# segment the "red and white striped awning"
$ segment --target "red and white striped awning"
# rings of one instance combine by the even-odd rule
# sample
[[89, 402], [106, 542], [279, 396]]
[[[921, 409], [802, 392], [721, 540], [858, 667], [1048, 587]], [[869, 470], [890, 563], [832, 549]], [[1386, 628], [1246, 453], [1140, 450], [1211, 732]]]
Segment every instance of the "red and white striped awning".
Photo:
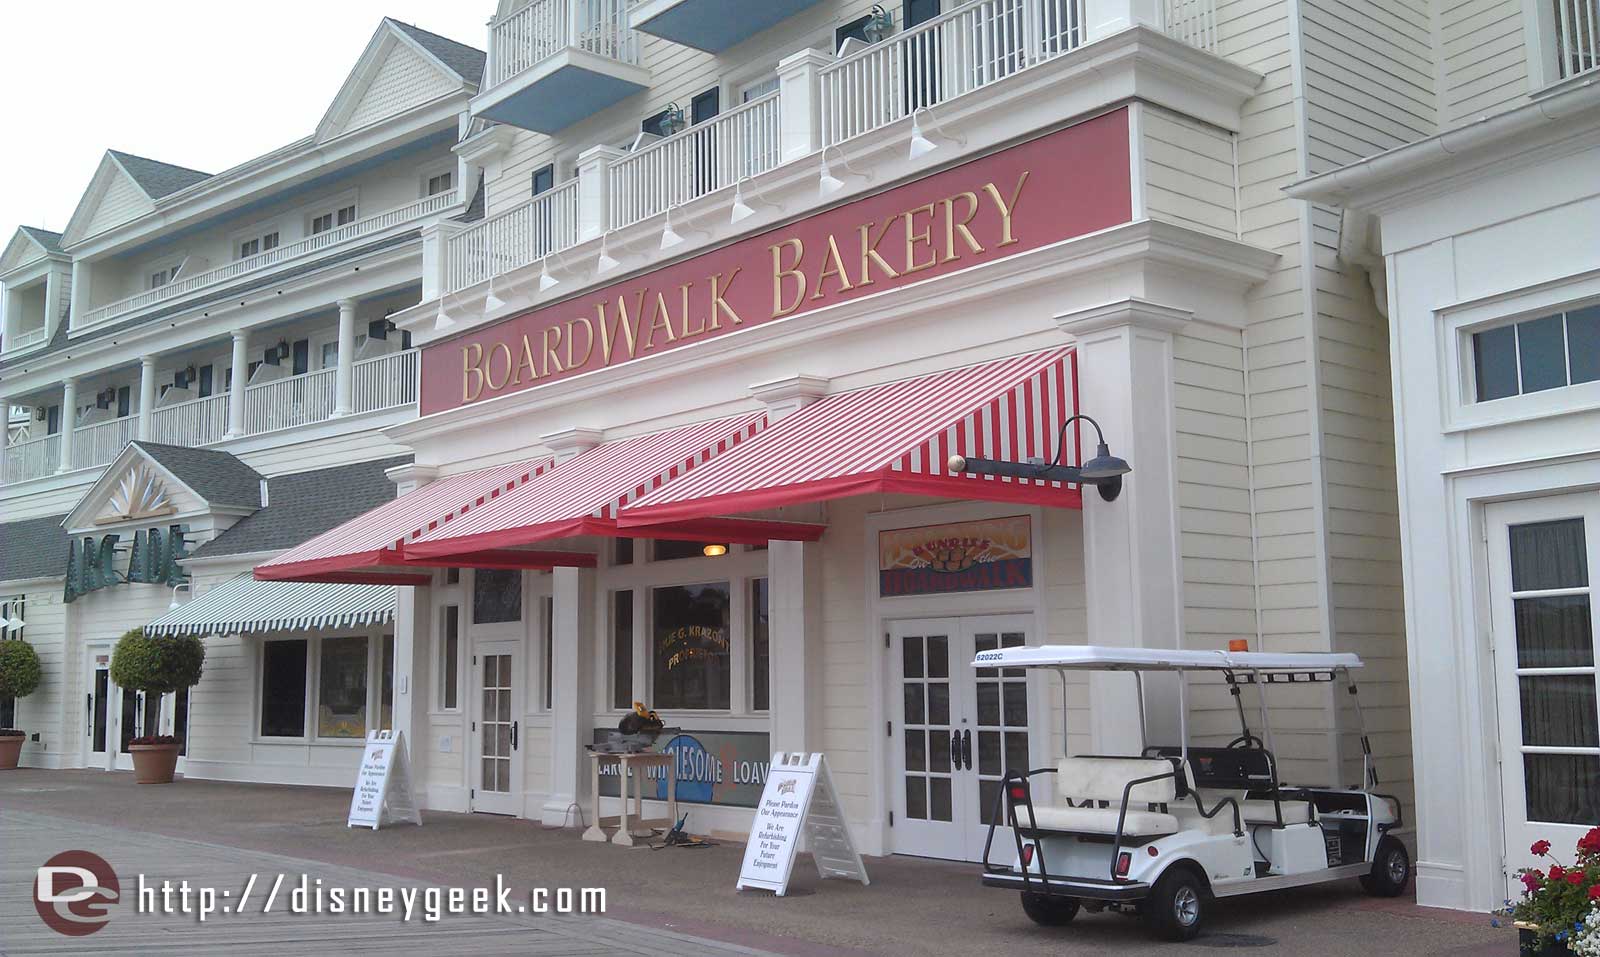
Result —
[[[825, 397], [792, 413], [734, 451], [632, 503], [618, 513], [619, 526], [647, 536], [655, 526], [689, 526], [706, 520], [861, 494], [890, 493], [1081, 508], [1079, 487], [1067, 483], [949, 472], [946, 463], [951, 455], [1023, 461], [1054, 456], [1061, 425], [1076, 412], [1075, 352], [1068, 348], [1013, 357]], [[1076, 431], [1069, 435], [1066, 464], [1079, 464]]]
[[[616, 513], [628, 503], [691, 474], [756, 436], [765, 426], [765, 413], [755, 412], [605, 443], [586, 451], [535, 480], [503, 494], [497, 500], [407, 542], [405, 552], [409, 559], [474, 564], [473, 556], [487, 550], [506, 550], [559, 538], [590, 535], [617, 536]], [[653, 537], [678, 538], [727, 537], [711, 535], [709, 525], [688, 530], [659, 528], [652, 531]], [[797, 530], [769, 528], [751, 539], [765, 541], [770, 534]], [[802, 537], [815, 538], [821, 529], [802, 529]]]
[[405, 563], [403, 548], [416, 538], [532, 481], [551, 467], [551, 458], [545, 457], [455, 475], [427, 484], [326, 532], [255, 568], [256, 579], [362, 583], [427, 584], [431, 577], [425, 570]]

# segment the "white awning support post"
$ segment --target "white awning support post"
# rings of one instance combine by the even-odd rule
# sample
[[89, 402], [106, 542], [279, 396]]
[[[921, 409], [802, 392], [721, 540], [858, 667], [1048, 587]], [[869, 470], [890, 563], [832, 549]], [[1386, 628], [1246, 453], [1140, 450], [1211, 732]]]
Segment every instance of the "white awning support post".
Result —
[[[547, 826], [579, 825], [579, 817], [569, 812], [584, 790], [580, 782], [588, 770], [583, 748], [592, 742], [593, 710], [593, 655], [589, 651], [591, 637], [594, 633], [595, 572], [592, 568], [558, 567], [552, 571], [552, 676], [550, 780], [546, 801], [541, 810], [541, 822]], [[598, 815], [598, 807], [583, 809], [587, 819], [592, 820]]]
[[[412, 771], [418, 781], [426, 780], [428, 747], [417, 748], [418, 732], [426, 734], [428, 727], [429, 688], [432, 680], [431, 653], [433, 646], [431, 625], [433, 621], [431, 588], [424, 586], [396, 586], [394, 630], [392, 729], [399, 735], [403, 734]], [[437, 468], [410, 463], [385, 470], [385, 475], [396, 487], [398, 497], [417, 490], [437, 478]], [[418, 789], [418, 795], [424, 795], [426, 789]], [[345, 354], [341, 349], [341, 363]], [[426, 803], [425, 796], [419, 802]]]
[[775, 751], [800, 752], [822, 750], [822, 666], [822, 550], [819, 542], [771, 541], [768, 549], [769, 599], [769, 673], [782, 679], [769, 681], [769, 693], [771, 749]]
[[[1172, 364], [1173, 334], [1193, 317], [1190, 312], [1130, 297], [1056, 317], [1058, 326], [1077, 341], [1079, 411], [1095, 418], [1132, 467], [1119, 498], [1106, 503], [1092, 486], [1083, 488], [1085, 566], [1088, 638], [1091, 644], [1122, 644], [1142, 648], [1177, 648], [1182, 646], [1182, 587], [1175, 479], [1175, 436]], [[1133, 680], [1125, 675], [1098, 673], [1090, 677], [1091, 735], [1093, 754], [1138, 754], [1138, 698]], [[1180, 731], [1176, 675], [1151, 673], [1146, 680], [1145, 722], [1151, 744], [1175, 744]]]

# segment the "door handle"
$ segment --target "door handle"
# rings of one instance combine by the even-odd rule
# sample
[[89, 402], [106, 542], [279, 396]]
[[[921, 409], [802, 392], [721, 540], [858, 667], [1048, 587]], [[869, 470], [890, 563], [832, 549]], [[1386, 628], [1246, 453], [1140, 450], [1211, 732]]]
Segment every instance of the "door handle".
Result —
[[960, 746], [961, 732], [953, 728], [951, 732], [950, 751], [950, 763], [953, 770], [959, 770], [962, 766]]
[[517, 721], [513, 721], [511, 731], [511, 745], [514, 750], [518, 750], [518, 731], [519, 727]]
[[971, 735], [970, 730], [965, 730], [961, 732], [962, 741], [961, 746], [962, 759], [966, 769], [972, 770]]
[[93, 693], [86, 693], [86, 736], [92, 736], [93, 732]]

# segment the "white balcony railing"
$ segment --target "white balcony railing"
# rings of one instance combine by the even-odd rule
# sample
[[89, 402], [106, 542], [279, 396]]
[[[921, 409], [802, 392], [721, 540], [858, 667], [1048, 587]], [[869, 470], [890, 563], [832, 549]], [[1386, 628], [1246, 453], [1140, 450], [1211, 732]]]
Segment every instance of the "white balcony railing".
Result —
[[3, 344], [5, 350], [21, 349], [44, 342], [47, 335], [47, 328], [42, 326], [36, 329], [24, 330], [13, 333]]
[[416, 403], [418, 378], [417, 350], [412, 349], [355, 362], [352, 367], [352, 406], [355, 413], [375, 411]]
[[578, 181], [573, 179], [541, 194], [526, 202], [474, 224], [446, 239], [445, 260], [447, 291], [453, 292], [537, 261], [552, 252], [572, 246], [577, 242], [578, 214]]
[[534, 0], [516, 12], [494, 24], [490, 29], [489, 74], [486, 86], [491, 87], [511, 78], [567, 48], [576, 48], [592, 54], [634, 65], [639, 64], [639, 44], [636, 33], [629, 27], [627, 11], [631, 0]]
[[1595, 0], [1553, 0], [1557, 66], [1562, 79], [1595, 70], [1600, 64], [1600, 3]]
[[60, 463], [60, 434], [54, 434], [13, 444], [5, 448], [3, 458], [0, 458], [0, 482], [8, 484], [41, 477], [56, 472]]
[[823, 144], [830, 145], [879, 128], [915, 112], [995, 82], [1035, 64], [1070, 51], [1083, 44], [1084, 0], [977, 0], [834, 62], [820, 70]]
[[662, 212], [670, 206], [680, 204], [776, 166], [780, 157], [779, 94], [775, 91], [627, 155], [610, 166], [607, 176], [610, 228], [621, 228]]
[[75, 469], [104, 465], [112, 461], [132, 439], [136, 437], [138, 419], [134, 416], [127, 416], [77, 428], [73, 432], [71, 467]]
[[152, 440], [156, 442], [191, 447], [203, 446], [223, 440], [227, 436], [229, 396], [227, 392], [190, 400], [153, 410], [151, 425]]
[[323, 421], [331, 417], [335, 406], [335, 369], [325, 369], [246, 387], [244, 433], [251, 435]]
[[286, 245], [209, 270], [180, 278], [133, 296], [85, 311], [78, 328], [87, 328], [135, 311], [220, 285], [229, 281], [320, 252], [356, 239], [364, 238], [439, 212], [457, 203], [457, 191], [447, 191], [309, 237], [298, 242]]

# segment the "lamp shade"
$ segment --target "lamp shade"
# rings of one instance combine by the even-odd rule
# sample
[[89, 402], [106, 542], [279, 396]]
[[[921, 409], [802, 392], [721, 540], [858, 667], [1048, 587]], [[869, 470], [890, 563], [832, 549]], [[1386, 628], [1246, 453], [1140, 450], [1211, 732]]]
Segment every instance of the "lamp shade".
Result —
[[1114, 478], [1131, 472], [1131, 468], [1125, 460], [1111, 455], [1106, 443], [1102, 442], [1097, 445], [1096, 454], [1080, 466], [1079, 471], [1082, 478], [1089, 481]]

